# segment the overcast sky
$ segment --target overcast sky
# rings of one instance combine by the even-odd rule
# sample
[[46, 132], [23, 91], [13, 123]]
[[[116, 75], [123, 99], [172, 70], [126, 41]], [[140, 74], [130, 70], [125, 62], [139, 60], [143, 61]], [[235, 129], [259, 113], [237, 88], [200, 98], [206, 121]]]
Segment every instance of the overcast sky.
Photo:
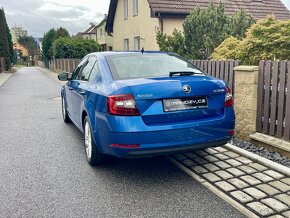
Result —
[[[15, 25], [23, 27], [26, 30], [28, 30], [28, 34], [37, 37], [42, 37], [50, 28], [57, 28], [61, 26], [67, 29], [69, 33], [74, 35], [78, 32], [85, 31], [90, 26], [89, 23], [92, 22], [96, 24], [101, 21], [104, 15], [108, 13], [109, 4], [110, 0], [0, 0], [0, 7], [3, 7], [5, 11], [8, 24], [11, 27]], [[281, 0], [288, 8], [290, 11], [290, 0]]]

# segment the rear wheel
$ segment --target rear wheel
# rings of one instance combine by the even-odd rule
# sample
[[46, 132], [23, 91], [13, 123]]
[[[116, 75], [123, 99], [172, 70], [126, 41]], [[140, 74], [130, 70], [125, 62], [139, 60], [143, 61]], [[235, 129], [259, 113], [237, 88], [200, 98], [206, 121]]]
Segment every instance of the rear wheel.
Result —
[[103, 163], [105, 158], [105, 155], [99, 152], [97, 149], [96, 145], [92, 136], [92, 132], [90, 123], [88, 119], [88, 116], [86, 116], [84, 120], [84, 141], [85, 149], [87, 160], [90, 165], [99, 165]]
[[63, 119], [65, 123], [70, 123], [71, 121], [71, 120], [68, 115], [67, 112], [67, 110], [65, 102], [65, 99], [62, 95], [62, 111]]

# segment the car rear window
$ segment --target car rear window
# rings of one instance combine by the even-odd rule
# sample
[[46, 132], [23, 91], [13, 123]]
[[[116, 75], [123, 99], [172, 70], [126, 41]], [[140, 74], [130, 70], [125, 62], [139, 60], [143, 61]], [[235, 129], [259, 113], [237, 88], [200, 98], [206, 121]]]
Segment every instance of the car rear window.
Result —
[[195, 74], [204, 74], [198, 68], [189, 62], [179, 56], [171, 54], [161, 53], [143, 53], [133, 53], [123, 54], [125, 53], [115, 55], [107, 56], [107, 60], [110, 68], [113, 75], [114, 80], [141, 78], [169, 77], [170, 72], [192, 72]]

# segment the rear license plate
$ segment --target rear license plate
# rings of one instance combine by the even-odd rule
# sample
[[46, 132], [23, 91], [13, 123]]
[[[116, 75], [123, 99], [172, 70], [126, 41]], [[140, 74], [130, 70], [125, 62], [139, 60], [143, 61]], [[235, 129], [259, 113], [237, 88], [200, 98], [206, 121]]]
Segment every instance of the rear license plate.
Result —
[[190, 97], [192, 98], [176, 99], [163, 99], [163, 103], [164, 111], [167, 112], [174, 111], [187, 110], [199, 108], [207, 108], [208, 106], [208, 104], [207, 97]]

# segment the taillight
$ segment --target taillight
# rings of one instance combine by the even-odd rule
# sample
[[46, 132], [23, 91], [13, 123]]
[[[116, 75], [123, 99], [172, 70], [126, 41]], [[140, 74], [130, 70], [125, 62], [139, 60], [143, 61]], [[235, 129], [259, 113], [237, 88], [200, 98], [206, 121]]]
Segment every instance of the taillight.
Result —
[[230, 88], [227, 87], [226, 92], [225, 103], [225, 107], [230, 107], [234, 105], [234, 103], [233, 96], [232, 96]]
[[115, 115], [128, 116], [136, 116], [140, 114], [138, 108], [137, 108], [135, 100], [132, 94], [125, 94], [121, 95], [117, 95], [109, 96], [107, 98], [107, 105], [109, 114]]

